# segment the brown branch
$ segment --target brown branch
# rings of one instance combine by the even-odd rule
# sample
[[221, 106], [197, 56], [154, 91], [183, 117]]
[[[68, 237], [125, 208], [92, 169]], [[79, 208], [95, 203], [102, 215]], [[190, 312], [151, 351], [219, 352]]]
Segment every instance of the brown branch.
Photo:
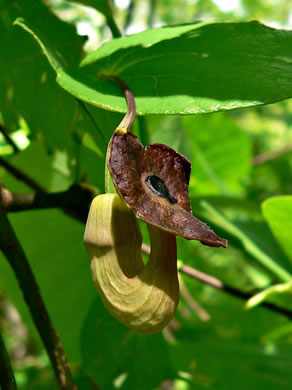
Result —
[[[209, 285], [215, 288], [225, 292], [235, 297], [245, 300], [247, 300], [252, 297], [255, 293], [248, 293], [227, 285], [218, 279], [186, 265], [182, 265], [179, 269], [179, 272], [186, 275], [198, 280], [205, 284]], [[284, 308], [282, 308], [272, 303], [267, 302], [263, 302], [261, 305], [269, 309], [284, 315], [290, 319], [292, 318], [292, 312]]]
[[281, 149], [277, 151], [266, 152], [258, 155], [254, 157], [252, 161], [253, 165], [258, 165], [263, 164], [267, 162], [275, 159], [279, 157], [292, 151], [292, 145], [287, 145]]
[[9, 356], [3, 339], [1, 333], [0, 334], [0, 388], [3, 390], [17, 390], [14, 374], [11, 364]]
[[[178, 268], [179, 272], [193, 278], [198, 280], [203, 283], [211, 286], [217, 289], [225, 292], [233, 296], [241, 299], [246, 300], [250, 299], [254, 294], [258, 292], [258, 291], [251, 293], [244, 292], [236, 288], [229, 286], [218, 279], [194, 268], [186, 265], [183, 265]], [[292, 312], [286, 309], [280, 307], [274, 304], [267, 302], [263, 302], [261, 305], [269, 309], [282, 314], [291, 319], [292, 317]], [[151, 249], [147, 244], [143, 243], [142, 246], [142, 252], [149, 256]]]
[[17, 153], [19, 152], [19, 148], [18, 147], [14, 141], [9, 134], [5, 127], [0, 124], [0, 131], [3, 135], [6, 141], [13, 149], [15, 153]]
[[26, 184], [36, 192], [35, 194], [14, 194], [0, 185], [0, 196], [2, 193], [2, 200], [5, 210], [14, 212], [28, 210], [46, 208], [61, 208], [65, 213], [78, 220], [85, 223], [87, 218], [89, 207], [93, 197], [97, 195], [97, 190], [86, 183], [80, 183], [74, 184], [66, 191], [58, 193], [48, 193], [45, 188], [44, 188], [24, 172], [14, 166], [9, 162], [1, 157], [0, 158], [0, 164], [10, 173], [15, 177]]
[[28, 186], [38, 193], [43, 193], [47, 191], [34, 180], [25, 173], [19, 169], [15, 167], [9, 162], [3, 158], [1, 156], [0, 158], [0, 166], [2, 166], [10, 173], [19, 180], [23, 182]]
[[118, 26], [117, 25], [115, 21], [115, 20], [112, 15], [107, 15], [106, 18], [106, 22], [111, 31], [113, 38], [118, 38], [122, 36]]
[[128, 9], [127, 11], [126, 18], [124, 24], [123, 30], [126, 31], [128, 27], [129, 27], [132, 22], [133, 17], [135, 8], [136, 8], [136, 0], [131, 0], [129, 3]]
[[74, 383], [64, 350], [59, 336], [54, 328], [43, 300], [38, 286], [26, 256], [6, 215], [0, 198], [0, 247], [11, 267], [17, 279], [25, 300], [28, 306], [33, 319], [47, 351], [56, 375], [57, 380], [61, 389], [68, 390], [77, 390], [78, 388]]
[[85, 183], [79, 183], [73, 185], [66, 191], [55, 193], [20, 194], [16, 194], [3, 187], [0, 186], [0, 195], [2, 195], [2, 202], [4, 209], [8, 212], [15, 212], [39, 209], [58, 208], [62, 209], [70, 216], [84, 223], [86, 222], [89, 208], [92, 199], [98, 194], [96, 188]]
[[207, 321], [211, 318], [209, 314], [193, 297], [187, 288], [183, 281], [182, 277], [179, 274], [179, 281], [180, 291], [181, 295], [187, 304], [197, 315], [201, 321]]
[[191, 267], [186, 265], [182, 265], [179, 269], [180, 272], [193, 278], [218, 289], [224, 289], [224, 284], [218, 279], [203, 272]]

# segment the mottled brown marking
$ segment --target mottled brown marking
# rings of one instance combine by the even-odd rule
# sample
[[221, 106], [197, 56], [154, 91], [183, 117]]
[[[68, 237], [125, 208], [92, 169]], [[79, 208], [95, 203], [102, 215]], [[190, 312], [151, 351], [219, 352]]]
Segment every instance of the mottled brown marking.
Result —
[[[171, 233], [185, 238], [191, 240], [197, 240], [206, 245], [218, 247], [220, 246], [227, 247], [227, 241], [219, 237], [205, 224], [191, 214], [190, 199], [189, 201], [188, 190], [191, 168], [191, 163], [182, 155], [178, 153], [173, 149], [163, 144], [151, 144], [144, 148], [135, 135], [130, 132], [124, 134], [114, 133], [111, 141], [108, 165], [115, 186], [120, 195], [132, 210], [136, 213], [137, 217], [146, 222]], [[158, 176], [165, 184], [171, 196], [177, 200], [177, 203], [171, 203], [165, 198], [157, 196], [146, 184], [146, 179], [150, 176]]]

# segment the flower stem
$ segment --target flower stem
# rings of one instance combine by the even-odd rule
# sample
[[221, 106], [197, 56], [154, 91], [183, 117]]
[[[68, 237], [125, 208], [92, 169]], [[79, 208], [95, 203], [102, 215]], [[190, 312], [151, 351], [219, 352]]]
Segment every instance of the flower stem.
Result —
[[124, 92], [127, 103], [128, 108], [126, 114], [119, 125], [118, 128], [124, 128], [128, 130], [130, 129], [134, 120], [136, 116], [136, 105], [134, 96], [126, 83], [118, 77], [116, 76], [109, 76], [113, 79], [118, 83], [123, 90]]

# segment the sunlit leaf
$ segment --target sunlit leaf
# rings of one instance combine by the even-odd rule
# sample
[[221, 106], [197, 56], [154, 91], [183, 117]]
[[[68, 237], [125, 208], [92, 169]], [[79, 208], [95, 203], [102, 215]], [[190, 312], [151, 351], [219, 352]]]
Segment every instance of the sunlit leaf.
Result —
[[57, 82], [72, 95], [94, 105], [110, 110], [125, 111], [126, 105], [119, 87], [112, 81], [103, 78], [115, 74], [129, 84], [136, 98], [138, 112], [142, 114], [194, 114], [228, 110], [271, 103], [291, 97], [292, 83], [291, 69], [292, 53], [292, 33], [267, 27], [257, 22], [241, 23], [202, 23], [158, 28], [108, 42], [89, 55], [82, 61], [81, 68], [69, 67], [56, 61], [57, 57], [48, 38], [44, 39], [30, 21], [18, 20], [17, 23], [33, 35], [40, 45], [57, 74]]

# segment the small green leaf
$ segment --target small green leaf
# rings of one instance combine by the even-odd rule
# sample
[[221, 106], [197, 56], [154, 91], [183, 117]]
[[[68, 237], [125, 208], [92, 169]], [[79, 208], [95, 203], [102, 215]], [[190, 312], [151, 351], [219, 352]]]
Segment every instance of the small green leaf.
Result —
[[245, 305], [246, 309], [250, 309], [258, 305], [272, 296], [275, 295], [286, 293], [292, 293], [292, 281], [290, 282], [274, 285], [266, 289], [255, 295], [247, 301]]
[[291, 194], [286, 196], [279, 196], [270, 198], [266, 200], [262, 203], [262, 210], [263, 214], [269, 225], [274, 235], [292, 262], [292, 241], [291, 237], [292, 227], [292, 198]]
[[135, 96], [138, 114], [193, 114], [222, 111], [271, 103], [292, 97], [292, 32], [273, 29], [256, 22], [242, 23], [199, 23], [187, 25], [162, 27], [126, 37], [115, 39], [105, 44], [89, 55], [82, 62], [80, 68], [55, 66], [53, 62], [55, 54], [45, 48], [51, 44], [45, 43], [32, 25], [24, 21], [16, 22], [31, 33], [41, 45], [50, 62], [57, 72], [57, 81], [63, 88], [76, 97], [94, 105], [110, 110], [123, 112], [127, 109], [120, 87], [103, 76], [117, 75], [128, 84]]

